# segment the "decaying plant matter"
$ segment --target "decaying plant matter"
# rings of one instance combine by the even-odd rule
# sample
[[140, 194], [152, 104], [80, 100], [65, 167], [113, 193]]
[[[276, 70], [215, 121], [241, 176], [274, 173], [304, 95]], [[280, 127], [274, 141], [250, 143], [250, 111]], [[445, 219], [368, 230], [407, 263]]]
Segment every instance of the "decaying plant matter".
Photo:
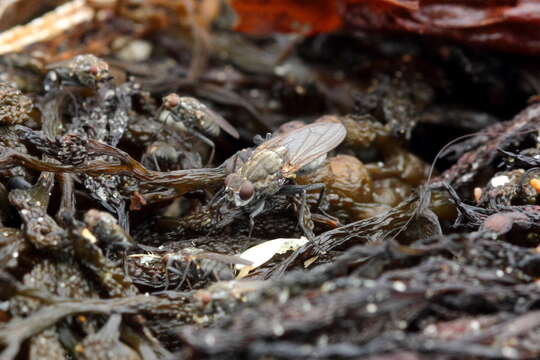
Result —
[[0, 359], [373, 359], [540, 358], [539, 288], [540, 264], [540, 71], [536, 58], [510, 53], [538, 54], [539, 25], [535, 1], [269, 0], [46, 1], [29, 3], [14, 0], [0, 5], [0, 164]]

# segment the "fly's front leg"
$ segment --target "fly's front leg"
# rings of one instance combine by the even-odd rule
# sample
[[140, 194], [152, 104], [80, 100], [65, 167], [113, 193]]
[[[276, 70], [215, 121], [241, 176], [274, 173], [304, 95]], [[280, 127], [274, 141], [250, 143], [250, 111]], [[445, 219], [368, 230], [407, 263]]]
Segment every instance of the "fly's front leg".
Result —
[[262, 213], [264, 209], [265, 203], [265, 202], [266, 201], [262, 200], [258, 203], [257, 203], [255, 208], [249, 215], [250, 226], [249, 229], [249, 238], [251, 238], [255, 223], [254, 218]]

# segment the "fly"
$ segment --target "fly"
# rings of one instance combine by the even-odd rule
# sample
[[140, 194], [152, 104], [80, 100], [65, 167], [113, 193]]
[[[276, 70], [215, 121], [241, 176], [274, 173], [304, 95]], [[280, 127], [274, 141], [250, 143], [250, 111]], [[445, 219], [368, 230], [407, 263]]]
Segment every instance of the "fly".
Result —
[[210, 138], [218, 137], [223, 130], [237, 140], [239, 137], [239, 133], [234, 127], [221, 116], [196, 99], [191, 97], [181, 97], [174, 93], [172, 93], [163, 98], [163, 109], [159, 114], [158, 120], [162, 123], [173, 128], [186, 132], [196, 137], [211, 147], [211, 152], [208, 163], [212, 163], [215, 152], [215, 144]]
[[44, 88], [46, 92], [64, 86], [75, 86], [96, 89], [98, 84], [110, 81], [112, 77], [110, 73], [109, 66], [105, 61], [91, 54], [84, 54], [75, 57], [63, 66], [59, 64], [48, 72], [44, 81]]
[[[335, 148], [342, 142], [346, 135], [346, 128], [340, 123], [322, 122], [308, 125], [268, 139], [255, 148], [252, 152], [245, 152], [242, 156], [238, 156], [231, 173], [226, 177], [224, 190], [226, 199], [237, 207], [243, 208], [249, 213], [250, 223], [250, 236], [254, 225], [254, 218], [264, 211], [265, 202], [267, 198], [278, 193], [283, 194], [301, 193], [305, 202], [306, 191], [313, 190], [321, 190], [321, 199], [324, 189], [324, 184], [296, 185], [291, 183], [297, 173], [313, 171], [323, 163], [326, 158], [327, 153]], [[300, 224], [306, 236], [311, 237], [311, 233], [305, 228], [304, 213], [306, 206], [302, 206], [300, 210]]]

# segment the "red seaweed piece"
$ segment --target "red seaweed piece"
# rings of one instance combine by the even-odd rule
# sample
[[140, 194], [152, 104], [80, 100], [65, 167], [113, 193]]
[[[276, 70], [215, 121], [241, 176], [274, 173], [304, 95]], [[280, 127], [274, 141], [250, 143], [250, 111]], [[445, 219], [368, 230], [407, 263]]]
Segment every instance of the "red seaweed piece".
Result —
[[[364, 0], [231, 0], [232, 5], [238, 17], [235, 30], [257, 35], [263, 35], [278, 32], [298, 32], [306, 34], [324, 33], [336, 30], [344, 26], [344, 17], [349, 5], [364, 2]], [[412, 10], [418, 9], [418, 0], [375, 0], [379, 7], [404, 8]]]
[[534, 0], [401, 0], [233, 0], [232, 5], [238, 17], [236, 30], [243, 32], [260, 35], [275, 32], [301, 32], [308, 35], [333, 31], [344, 28], [376, 31], [407, 32], [441, 37], [468, 44], [497, 50], [535, 55], [540, 55], [540, 1]]

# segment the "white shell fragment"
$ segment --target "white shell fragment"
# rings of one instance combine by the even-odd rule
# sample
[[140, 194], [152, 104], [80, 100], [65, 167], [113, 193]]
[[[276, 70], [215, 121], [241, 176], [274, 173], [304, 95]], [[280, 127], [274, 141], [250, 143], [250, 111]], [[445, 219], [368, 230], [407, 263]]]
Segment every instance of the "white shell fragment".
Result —
[[510, 181], [510, 178], [508, 176], [504, 175], [498, 175], [500, 176], [493, 177], [490, 182], [493, 187], [497, 187], [502, 186], [506, 184]]
[[142, 40], [136, 39], [122, 38], [118, 38], [113, 44], [114, 47], [119, 49], [116, 54], [116, 56], [123, 60], [127, 61], [131, 61], [140, 62], [147, 60], [150, 56], [152, 52], [152, 46], [149, 42]]
[[308, 242], [307, 238], [303, 237], [299, 238], [280, 238], [264, 242], [248, 249], [238, 256], [244, 259], [252, 262], [252, 265], [243, 265], [239, 264], [235, 265], [236, 270], [240, 270], [244, 273], [246, 272], [245, 267], [249, 267], [250, 270], [256, 268], [270, 260], [274, 255], [296, 250]]

